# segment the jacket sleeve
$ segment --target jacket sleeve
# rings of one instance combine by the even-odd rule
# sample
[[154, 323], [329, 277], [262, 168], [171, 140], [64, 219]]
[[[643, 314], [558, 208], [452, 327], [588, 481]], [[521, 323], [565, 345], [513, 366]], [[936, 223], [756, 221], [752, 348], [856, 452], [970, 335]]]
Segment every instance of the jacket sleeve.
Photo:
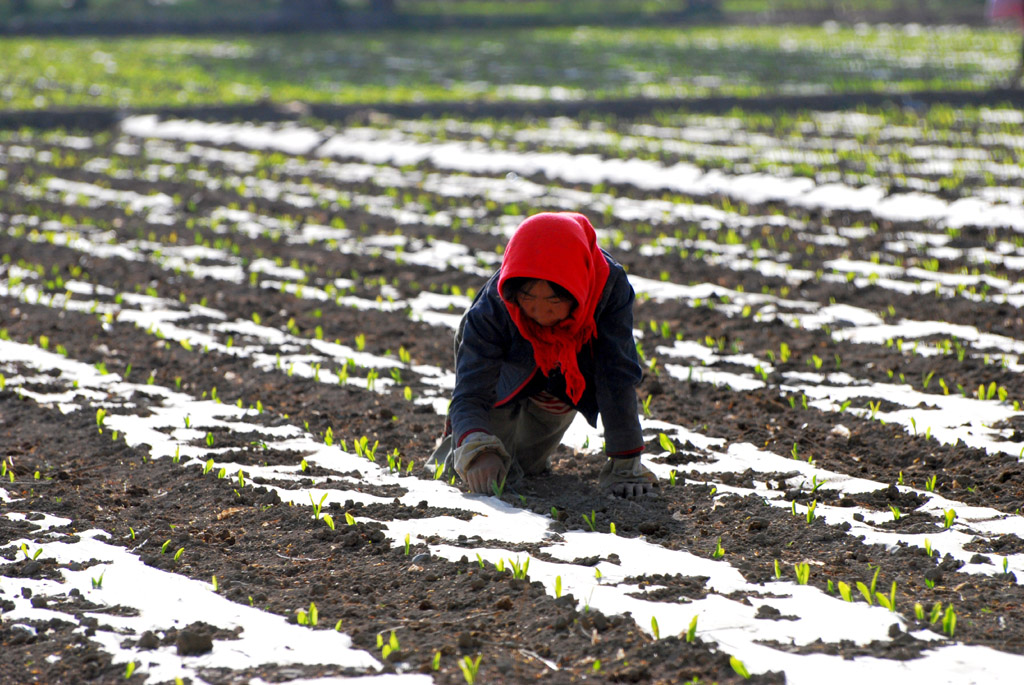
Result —
[[610, 290], [606, 303], [598, 315], [597, 322], [598, 335], [595, 344], [595, 363], [598, 370], [595, 379], [596, 398], [605, 434], [605, 451], [607, 456], [624, 457], [638, 455], [643, 451], [644, 443], [637, 407], [636, 387], [642, 379], [642, 368], [638, 358], [633, 331], [633, 308], [635, 293], [620, 265], [612, 264]]
[[496, 293], [496, 277], [491, 277], [465, 314], [460, 325], [458, 345], [456, 351], [456, 381], [448, 413], [452, 422], [453, 444], [457, 447], [470, 432], [481, 430], [490, 433], [488, 414], [496, 401], [496, 390], [502, 364], [511, 342], [507, 329], [510, 321]]

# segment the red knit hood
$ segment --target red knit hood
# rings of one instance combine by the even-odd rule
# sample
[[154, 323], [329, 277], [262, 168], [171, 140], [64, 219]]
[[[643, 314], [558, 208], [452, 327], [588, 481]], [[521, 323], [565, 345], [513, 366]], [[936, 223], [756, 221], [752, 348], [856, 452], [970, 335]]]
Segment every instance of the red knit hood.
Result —
[[[559, 367], [565, 377], [567, 394], [573, 402], [578, 402], [586, 386], [575, 357], [583, 345], [597, 334], [594, 313], [610, 271], [607, 262], [597, 243], [596, 234], [588, 219], [581, 214], [565, 212], [561, 213], [542, 213], [529, 217], [516, 229], [505, 250], [498, 283], [499, 292], [520, 333], [533, 345], [535, 360], [545, 375]], [[542, 279], [556, 283], [570, 292], [578, 303], [567, 319], [551, 327], [541, 326], [525, 315], [516, 303], [505, 299], [504, 284], [510, 278], [525, 278]]]

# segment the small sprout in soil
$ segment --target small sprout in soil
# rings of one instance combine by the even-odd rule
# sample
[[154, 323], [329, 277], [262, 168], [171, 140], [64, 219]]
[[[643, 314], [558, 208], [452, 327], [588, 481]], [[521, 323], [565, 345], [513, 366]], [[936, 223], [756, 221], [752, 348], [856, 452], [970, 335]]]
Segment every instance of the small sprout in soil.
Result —
[[600, 671], [601, 667], [601, 663], [599, 659], [595, 659], [595, 660], [592, 665], [592, 672], [597, 673]]
[[308, 612], [301, 609], [297, 611], [297, 623], [300, 625], [307, 625], [311, 627], [318, 625], [318, 611], [314, 602], [311, 602]]
[[213, 591], [216, 592], [218, 591], [218, 583], [216, 575], [212, 575], [212, 583]]
[[205, 438], [206, 445], [211, 448], [214, 446], [214, 436], [212, 432], [207, 432]]
[[952, 603], [947, 606], [942, 622], [942, 626], [943, 632], [947, 634], [951, 639], [954, 635], [957, 619]]
[[332, 446], [334, 442], [334, 436], [332, 428], [329, 425], [324, 436], [324, 443], [328, 446]]
[[872, 596], [872, 592], [864, 582], [858, 580], [856, 584], [858, 589], [867, 601], [869, 605], [873, 605], [874, 601]]
[[876, 593], [876, 597], [880, 606], [887, 608], [891, 612], [895, 612], [896, 601], [895, 600], [897, 588], [897, 582], [893, 581], [889, 595], [887, 596], [881, 593]]
[[558, 520], [558, 515], [559, 515], [558, 511], [556, 507], [552, 506], [550, 511], [552, 519]]
[[431, 666], [433, 671], [438, 671], [440, 668], [441, 655], [442, 657], [441, 651], [435, 651], [434, 657], [433, 657]]
[[130, 679], [134, 672], [137, 666], [137, 662], [133, 661], [129, 661], [127, 665], [125, 671], [125, 679]]
[[319, 520], [321, 516], [321, 510], [324, 502], [327, 497], [328, 493], [325, 492], [318, 503], [314, 501], [311, 492], [309, 496], [313, 510], [314, 519]]
[[1002, 563], [1003, 574], [1005, 575], [1009, 575], [1008, 566], [1008, 557], [1004, 557]]
[[410, 554], [410, 534], [406, 533], [404, 540], [404, 553], [406, 557]]
[[852, 602], [853, 600], [850, 586], [846, 582], [839, 581], [837, 584], [837, 588], [840, 595], [843, 600], [848, 602]]
[[502, 497], [505, 487], [507, 479], [507, 473], [502, 479], [500, 483], [496, 481], [491, 481], [491, 489], [495, 497], [500, 498]]
[[324, 514], [322, 517], [325, 523], [332, 531], [335, 530], [335, 523], [332, 516], [329, 514]]
[[356, 521], [354, 517], [348, 512], [345, 513], [346, 524], [350, 526], [356, 525]]
[[300, 463], [300, 469], [302, 472], [306, 472], [308, 468], [308, 464], [307, 459], [303, 458]]
[[721, 536], [717, 540], [715, 549], [713, 550], [711, 555], [713, 559], [721, 559], [725, 554], [725, 550], [721, 544]]
[[645, 417], [651, 417], [650, 405], [654, 395], [649, 395], [642, 400], [642, 409]]
[[614, 522], [610, 522], [610, 532], [612, 535], [616, 535], [617, 531], [616, 526]]
[[936, 487], [937, 475], [934, 474], [925, 480], [925, 487], [926, 491], [930, 492], [934, 492]]
[[444, 473], [445, 466], [443, 462], [436, 464], [434, 469], [433, 480], [440, 480]]
[[914, 607], [914, 611], [915, 617], [919, 622], [925, 620], [925, 614], [923, 606], [919, 603], [915, 603]]
[[396, 653], [400, 651], [400, 645], [395, 632], [392, 630], [388, 641], [384, 644], [382, 635], [378, 634], [377, 638], [378, 642], [378, 646], [381, 650], [381, 654], [383, 659], [387, 660], [390, 654], [394, 652]]
[[599, 582], [603, 579], [603, 575], [600, 570], [601, 569], [595, 568], [595, 579]]
[[93, 589], [102, 589], [104, 576], [105, 574], [105, 570], [96, 578], [91, 578], [91, 585]]
[[170, 538], [162, 544], [161, 549], [161, 554], [166, 553], [167, 549], [171, 543], [171, 542]]
[[209, 473], [213, 469], [214, 465], [214, 460], [211, 458], [205, 462], [202, 473], [205, 475]]
[[806, 520], [809, 525], [814, 522], [816, 515], [815, 513], [817, 504], [816, 500], [813, 500], [808, 506], [806, 514]]
[[185, 548], [181, 546], [176, 552], [173, 558], [175, 562], [179, 561], [185, 550]]
[[482, 557], [478, 552], [476, 556], [478, 564], [481, 569], [485, 569], [485, 563]]
[[895, 521], [899, 521], [901, 517], [901, 512], [899, 508], [895, 506], [890, 504], [889, 507], [893, 515]]
[[589, 518], [586, 514], [582, 514], [582, 517], [590, 529], [592, 531], [596, 531], [596, 513], [593, 509]]
[[336, 632], [341, 632], [343, 621], [343, 619], [339, 619], [336, 623], [334, 628]]
[[827, 579], [826, 593], [830, 594], [835, 594], [836, 590], [835, 585], [831, 579]]
[[560, 598], [562, 593], [562, 580], [560, 575], [555, 577], [554, 586], [554, 593], [556, 598]]
[[521, 565], [519, 562], [517, 557], [515, 561], [509, 559], [512, 574], [515, 579], [525, 580], [528, 576], [528, 569], [530, 564], [530, 560], [529, 556]]
[[816, 474], [812, 476], [812, 487], [810, 491], [812, 495], [816, 493], [817, 489], [818, 489], [827, 482], [825, 479], [819, 481]]
[[99, 408], [96, 412], [96, 424], [98, 428], [98, 432], [102, 433], [105, 417], [107, 413], [105, 409]]
[[925, 580], [925, 584], [928, 589], [934, 589], [935, 585], [935, 581], [931, 579], [927, 578]]
[[929, 558], [933, 556], [933, 550], [930, 541], [927, 537], [924, 541], [924, 547], [926, 554]]
[[222, 479], [226, 477], [227, 475], [226, 467], [223, 467], [219, 470], [217, 475], [218, 479]]
[[478, 655], [475, 660], [466, 655], [462, 660], [458, 662], [461, 670], [466, 681], [467, 685], [475, 685], [478, 671], [482, 656]]
[[695, 642], [697, 628], [698, 618], [696, 614], [692, 619], [686, 632], [685, 637], [686, 642], [691, 643]]
[[651, 621], [652, 634], [656, 640], [660, 639], [660, 631], [658, 623], [656, 617], [652, 616]]
[[774, 559], [774, 575], [776, 579], [780, 579], [782, 574], [781, 573], [781, 567], [778, 559]]
[[663, 449], [670, 454], [675, 454], [677, 450], [675, 445], [673, 441], [663, 432], [659, 434], [659, 443], [662, 448]]
[[944, 525], [945, 529], [950, 529], [954, 521], [957, 517], [955, 510], [951, 509], [945, 511], [944, 516]]
[[809, 580], [810, 566], [807, 562], [803, 562], [794, 565], [795, 572], [797, 581], [799, 585], [807, 585]]
[[749, 679], [751, 675], [743, 663], [743, 662], [738, 659], [734, 656], [730, 656], [730, 664], [734, 671], [744, 679]]
[[677, 471], [674, 469], [672, 469], [669, 474], [669, 483], [673, 488], [676, 484], [677, 478]]

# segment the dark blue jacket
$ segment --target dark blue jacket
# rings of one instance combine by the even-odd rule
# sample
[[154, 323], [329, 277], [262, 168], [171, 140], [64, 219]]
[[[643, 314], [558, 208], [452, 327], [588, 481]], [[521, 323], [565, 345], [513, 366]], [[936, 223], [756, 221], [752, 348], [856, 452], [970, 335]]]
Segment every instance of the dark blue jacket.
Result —
[[[457, 444], [473, 430], [489, 431], [488, 414], [491, 408], [511, 401], [541, 373], [534, 359], [532, 346], [519, 332], [498, 292], [498, 275], [497, 271], [479, 292], [462, 320], [462, 340], [456, 352], [456, 382], [449, 413], [453, 438]], [[633, 335], [633, 304], [635, 295], [623, 268], [604, 252], [610, 269], [602, 296], [595, 310], [597, 336], [584, 346], [576, 357], [587, 387], [575, 407], [593, 427], [601, 415], [605, 436], [605, 451], [608, 456], [629, 456], [641, 453], [644, 445], [638, 414], [635, 387], [643, 377]]]

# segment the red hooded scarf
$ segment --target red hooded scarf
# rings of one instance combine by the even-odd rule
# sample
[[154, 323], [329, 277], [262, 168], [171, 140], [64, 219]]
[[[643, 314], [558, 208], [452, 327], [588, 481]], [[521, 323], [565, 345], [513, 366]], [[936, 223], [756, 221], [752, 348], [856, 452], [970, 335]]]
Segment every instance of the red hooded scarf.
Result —
[[[521, 334], [532, 344], [536, 363], [546, 375], [558, 367], [565, 378], [567, 395], [574, 403], [578, 402], [585, 388], [585, 382], [578, 366], [576, 355], [597, 333], [594, 313], [609, 274], [609, 266], [597, 243], [595, 231], [587, 218], [580, 214], [565, 212], [561, 213], [542, 213], [529, 217], [516, 229], [505, 250], [498, 283], [499, 291], [509, 313]], [[505, 298], [504, 286], [507, 279], [521, 277], [547, 280], [558, 284], [570, 292], [578, 304], [566, 319], [552, 327], [541, 326], [525, 315], [516, 303]]]

